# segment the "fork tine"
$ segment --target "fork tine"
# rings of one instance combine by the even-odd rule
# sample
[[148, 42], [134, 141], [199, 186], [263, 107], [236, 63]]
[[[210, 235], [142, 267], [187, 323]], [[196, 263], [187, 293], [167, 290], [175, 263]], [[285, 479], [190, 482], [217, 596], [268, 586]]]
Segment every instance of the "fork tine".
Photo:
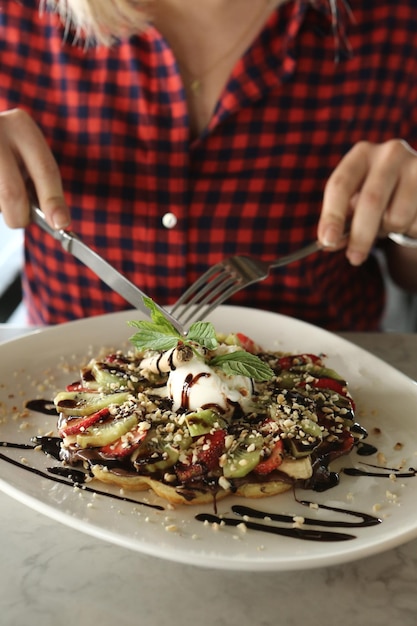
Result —
[[228, 272], [224, 270], [213, 278], [212, 280], [208, 281], [204, 287], [199, 290], [195, 292], [194, 296], [189, 299], [186, 306], [191, 306], [195, 304], [203, 304], [208, 301], [213, 297], [217, 295], [222, 289], [229, 286], [230, 282], [235, 282]]
[[[200, 304], [203, 304], [216, 295], [220, 290], [224, 288], [223, 284], [227, 286], [235, 281], [228, 269], [221, 264], [210, 269], [204, 274], [193, 284], [186, 291], [173, 306], [171, 310], [174, 314], [181, 308], [188, 307]], [[178, 314], [183, 314], [183, 311]]]
[[207, 280], [207, 283], [200, 289], [195, 289], [190, 295], [190, 297], [186, 303], [188, 307], [199, 303], [206, 297], [204, 296], [210, 297], [211, 292], [217, 287], [221, 288], [223, 284], [226, 280], [230, 279], [230, 275], [224, 270], [223, 271], [214, 276], [211, 280]]
[[[186, 302], [185, 306], [181, 312], [176, 312], [176, 318], [180, 320], [182, 324], [187, 324], [193, 317], [195, 321], [199, 315], [199, 319], [204, 319], [207, 310], [210, 306], [210, 310], [216, 306], [226, 298], [229, 292], [234, 293], [238, 288], [236, 281], [228, 272], [224, 271], [207, 284], [188, 302]], [[202, 316], [200, 312], [206, 307], [205, 312]]]
[[182, 325], [189, 324], [195, 321], [202, 320], [206, 319], [210, 312], [216, 308], [235, 293], [240, 290], [240, 285], [235, 282], [232, 283], [230, 287], [218, 295], [218, 297], [213, 300], [209, 302], [203, 303], [196, 309], [190, 312], [187, 307], [187, 311], [189, 314], [186, 319], [181, 321]]
[[197, 293], [198, 294], [201, 287], [214, 276], [216, 276], [222, 268], [219, 263], [209, 269], [201, 276], [184, 292], [171, 309], [173, 313], [179, 308], [190, 303]]

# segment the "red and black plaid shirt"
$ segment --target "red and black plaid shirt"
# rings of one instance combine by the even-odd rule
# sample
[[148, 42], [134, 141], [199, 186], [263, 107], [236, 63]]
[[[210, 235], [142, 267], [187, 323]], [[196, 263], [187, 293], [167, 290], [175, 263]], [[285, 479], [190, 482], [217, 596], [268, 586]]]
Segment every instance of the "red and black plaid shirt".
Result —
[[[342, 156], [359, 140], [378, 142], [401, 136], [416, 147], [417, 60], [417, 7], [414, 0], [351, 0], [352, 20], [341, 0], [338, 26], [332, 25], [328, 2], [305, 0], [290, 1], [275, 11], [258, 38], [235, 68], [207, 129], [197, 140], [190, 140], [185, 93], [172, 51], [154, 29], [115, 47], [84, 49], [67, 40], [55, 15], [39, 15], [37, 1], [0, 1], [0, 109], [20, 107], [28, 111], [41, 127], [58, 161], [73, 218], [72, 229], [130, 279], [161, 303], [171, 303], [210, 265], [232, 254], [254, 255], [269, 260], [314, 240], [325, 181]], [[322, 253], [272, 273], [269, 279], [238, 294], [232, 302], [281, 312], [332, 329], [377, 329], [383, 305], [383, 286], [376, 261], [372, 258], [360, 268], [350, 267], [342, 253]], [[34, 224], [27, 230], [25, 294], [31, 322], [51, 324], [126, 308], [126, 304]]]

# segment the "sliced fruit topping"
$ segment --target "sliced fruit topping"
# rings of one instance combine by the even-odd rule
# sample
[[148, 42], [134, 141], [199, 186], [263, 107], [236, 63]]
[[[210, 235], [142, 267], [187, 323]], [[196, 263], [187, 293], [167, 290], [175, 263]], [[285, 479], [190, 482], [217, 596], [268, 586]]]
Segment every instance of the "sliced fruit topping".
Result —
[[66, 391], [71, 392], [89, 392], [93, 391], [91, 387], [87, 386], [83, 381], [76, 381], [66, 386]]
[[185, 418], [189, 432], [192, 437], [198, 437], [208, 433], [214, 429], [218, 430], [226, 428], [226, 422], [216, 411], [209, 409], [193, 412], [186, 415]]
[[320, 366], [314, 366], [308, 369], [309, 374], [317, 378], [326, 379], [332, 379], [339, 382], [345, 386], [346, 382], [344, 378], [333, 369], [328, 367]]
[[122, 404], [129, 399], [130, 392], [122, 392], [110, 394], [105, 394], [94, 392], [65, 391], [58, 393], [54, 400], [57, 411], [72, 416], [84, 416], [89, 415], [103, 408], [108, 407], [112, 404], [118, 405]]
[[296, 459], [300, 459], [304, 457], [308, 457], [312, 452], [319, 444], [319, 440], [313, 442], [309, 442], [307, 438], [293, 438], [288, 440], [289, 449], [292, 457]]
[[255, 473], [259, 475], [266, 475], [280, 466], [283, 460], [284, 456], [284, 446], [282, 440], [278, 439], [275, 443], [269, 456], [260, 461], [254, 469]]
[[94, 381], [99, 388], [109, 389], [124, 388], [128, 385], [129, 379], [128, 375], [126, 373], [125, 369], [116, 368], [113, 364], [106, 363], [105, 361], [96, 361], [85, 371], [83, 371], [83, 380], [91, 381], [90, 385]]
[[239, 343], [243, 349], [253, 354], [255, 354], [259, 352], [259, 348], [255, 342], [250, 338], [244, 334], [242, 333], [236, 333], [236, 336], [239, 342]]
[[103, 447], [108, 445], [120, 438], [137, 425], [137, 416], [133, 414], [128, 417], [116, 419], [103, 423], [98, 426], [92, 426], [84, 433], [77, 434], [76, 442], [80, 448], [95, 447]]
[[133, 453], [145, 439], [148, 431], [140, 424], [138, 425], [111, 443], [101, 448], [100, 453], [105, 456], [111, 458], [123, 458]]
[[194, 450], [192, 456], [187, 463], [181, 463], [176, 468], [176, 473], [180, 481], [185, 484], [197, 479], [211, 472], [218, 470], [220, 463], [220, 459], [224, 452], [225, 446], [226, 431], [223, 429], [205, 434]]
[[175, 465], [178, 460], [180, 455], [180, 451], [170, 443], [154, 437], [150, 437], [146, 446], [147, 450], [146, 457], [140, 464], [147, 472], [151, 474], [164, 471]]
[[226, 453], [224, 458], [223, 473], [226, 478], [240, 478], [245, 476], [257, 466], [260, 460], [263, 443], [263, 436], [258, 432], [244, 431], [232, 444]]
[[223, 428], [222, 430], [217, 430], [213, 433], [209, 433], [204, 437], [204, 441], [197, 454], [197, 462], [203, 464], [210, 472], [219, 467], [219, 461], [220, 457], [224, 451], [226, 432]]
[[158, 472], [163, 472], [175, 465], [184, 449], [188, 449], [192, 442], [192, 440], [185, 425], [181, 428], [174, 422], [166, 419], [155, 426], [155, 424], [148, 430], [146, 438], [140, 444], [137, 451], [132, 455], [132, 462], [135, 469], [140, 472], [144, 471], [150, 474], [154, 474]]
[[321, 439], [323, 434], [320, 425], [316, 422], [309, 418], [305, 418], [301, 420], [300, 425], [303, 432], [313, 437]]
[[109, 417], [110, 413], [108, 408], [106, 407], [96, 412], [86, 416], [69, 419], [59, 431], [60, 436], [64, 437], [84, 432], [91, 426], [96, 423], [104, 420]]
[[67, 387], [67, 391], [121, 391], [130, 389], [136, 390], [145, 384], [145, 380], [138, 375], [138, 362], [132, 357], [127, 357], [118, 353], [114, 354], [110, 354], [101, 359], [93, 359], [84, 367], [80, 371], [81, 379], [73, 383]]
[[279, 367], [283, 370], [289, 370], [293, 368], [293, 367], [297, 367], [314, 364], [321, 364], [321, 358], [317, 355], [306, 353], [307, 354], [287, 355], [279, 358], [278, 363]]
[[343, 381], [336, 380], [332, 378], [324, 377], [323, 378], [319, 378], [308, 383], [311, 387], [322, 389], [327, 389], [335, 392], [342, 396], [346, 396], [348, 392], [347, 391], [346, 383]]

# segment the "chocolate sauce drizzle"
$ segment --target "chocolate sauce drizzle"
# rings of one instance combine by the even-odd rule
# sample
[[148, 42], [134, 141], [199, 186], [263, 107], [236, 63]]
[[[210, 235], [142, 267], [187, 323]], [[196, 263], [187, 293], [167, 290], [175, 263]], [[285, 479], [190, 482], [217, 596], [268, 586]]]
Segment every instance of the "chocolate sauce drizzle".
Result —
[[[248, 521], [244, 521], [244, 525], [250, 530], [258, 531], [272, 534], [304, 540], [314, 541], [329, 542], [352, 540], [356, 536], [346, 533], [342, 533], [295, 527], [272, 526], [272, 525]], [[223, 524], [227, 526], [238, 526], [242, 524], [242, 520], [237, 518], [221, 517], [211, 514], [198, 514], [195, 519], [204, 522]]]
[[[339, 521], [321, 520], [314, 518], [303, 517], [303, 525], [311, 525], [323, 527], [352, 528], [365, 527], [377, 525], [382, 522], [380, 519], [368, 514], [347, 509], [321, 504], [313, 503], [306, 500], [297, 500], [301, 505], [309, 507], [312, 505], [316, 508], [331, 511], [355, 518], [361, 521]], [[232, 507], [232, 512], [243, 517], [250, 517], [260, 519], [267, 519], [271, 521], [291, 523], [294, 522], [294, 517], [287, 515], [271, 513], [267, 513], [251, 507], [237, 505]]]
[[30, 410], [41, 413], [47, 415], [57, 415], [57, 411], [55, 405], [51, 400], [41, 399], [34, 399], [26, 402], [25, 407]]
[[356, 445], [356, 453], [360, 456], [370, 456], [377, 453], [378, 449], [376, 447], [371, 444], [362, 441], [358, 441]]
[[362, 465], [369, 467], [374, 468], [382, 471], [369, 471], [355, 467], [343, 468], [342, 471], [344, 474], [352, 476], [363, 476], [383, 478], [391, 478], [393, 475], [397, 478], [406, 478], [415, 477], [417, 474], [417, 470], [411, 467], [406, 471], [399, 471], [398, 469], [392, 468], [383, 467], [375, 465], [362, 463]]
[[[198, 521], [235, 527], [243, 523], [250, 530], [309, 541], [330, 542], [348, 541], [357, 538], [353, 534], [335, 531], [322, 530], [326, 528], [363, 528], [378, 525], [383, 520], [365, 513], [314, 503], [314, 508], [325, 510], [353, 518], [353, 520], [328, 520], [304, 517], [301, 525], [294, 525], [294, 516], [267, 512], [246, 506], [234, 505], [230, 510], [235, 517], [206, 513], [199, 513], [194, 517]], [[148, 504], [125, 496], [113, 494], [85, 485], [85, 481], [90, 477], [89, 473], [71, 467], [59, 466], [49, 467], [45, 472], [13, 459], [0, 452], [0, 459], [20, 468], [58, 483], [73, 487], [78, 486], [85, 491], [106, 497], [148, 507], [159, 510], [165, 510], [162, 506]], [[342, 468], [340, 471], [349, 476], [369, 476], [381, 478], [389, 478], [393, 475], [400, 478], [416, 477], [417, 469], [411, 468], [406, 471], [369, 464], [361, 462], [361, 465], [372, 468], [372, 471], [355, 467]], [[61, 443], [60, 437], [33, 437], [33, 444], [21, 444], [9, 442], [0, 442], [0, 447], [22, 449], [34, 449], [40, 446], [45, 454], [58, 460]], [[56, 415], [56, 408], [50, 400], [33, 400], [26, 403], [28, 409], [48, 415]], [[315, 491], [322, 491], [338, 483], [338, 475], [323, 465], [322, 472], [323, 489], [320, 488], [320, 477], [316, 475], [317, 481]], [[359, 440], [356, 445], [356, 451], [359, 456], [369, 456], [377, 452], [377, 447]], [[295, 499], [299, 504], [310, 507], [313, 502]]]
[[[374, 526], [380, 524], [382, 520], [368, 514], [314, 503], [315, 508], [331, 511], [356, 518], [361, 521], [334, 521], [309, 518], [303, 518], [302, 526], [294, 526], [294, 516], [266, 512], [250, 507], [237, 505], [232, 507], [232, 512], [239, 517], [235, 518], [219, 516], [208, 514], [197, 514], [196, 520], [204, 522], [223, 524], [227, 526], [238, 526], [243, 523], [248, 529], [304, 540], [326, 542], [348, 541], [357, 537], [353, 534], [307, 528], [305, 526], [341, 528], [353, 528]], [[279, 526], [273, 525], [268, 522], [290, 523], [293, 527]], [[308, 501], [299, 501], [302, 505], [309, 506], [313, 503]], [[254, 522], [250, 519], [262, 519], [264, 523]]]
[[[185, 379], [181, 396], [181, 408], [185, 409], [189, 409], [189, 398], [191, 391], [192, 387], [197, 384], [200, 378], [211, 377], [207, 372], [202, 372], [194, 376], [193, 374], [188, 374]], [[205, 406], [201, 408], [206, 408]]]
[[[19, 468], [27, 471], [40, 477], [45, 478], [57, 483], [69, 486], [73, 488], [78, 486], [84, 491], [100, 495], [105, 497], [138, 505], [158, 510], [165, 510], [163, 506], [158, 505], [154, 505], [116, 494], [112, 494], [95, 488], [89, 487], [84, 484], [90, 475], [85, 472], [71, 468], [61, 467], [51, 467], [45, 472], [0, 453], [0, 459]], [[55, 457], [54, 451], [61, 440], [59, 438], [47, 437], [36, 437], [34, 445], [4, 442], [0, 442], [0, 447], [20, 449], [34, 449], [40, 446], [45, 453]]]

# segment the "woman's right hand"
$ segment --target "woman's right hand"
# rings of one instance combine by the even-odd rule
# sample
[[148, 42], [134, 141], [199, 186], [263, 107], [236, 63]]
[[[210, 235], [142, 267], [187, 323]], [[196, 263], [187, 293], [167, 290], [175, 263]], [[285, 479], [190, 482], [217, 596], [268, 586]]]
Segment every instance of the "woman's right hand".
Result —
[[70, 221], [70, 214], [64, 198], [61, 179], [59, 169], [47, 143], [38, 126], [26, 112], [20, 109], [15, 109], [0, 113], [0, 210], [7, 225], [13, 228], [25, 227], [30, 221], [30, 206], [27, 182], [31, 181], [37, 196], [38, 202], [50, 225], [57, 229], [66, 227]]

